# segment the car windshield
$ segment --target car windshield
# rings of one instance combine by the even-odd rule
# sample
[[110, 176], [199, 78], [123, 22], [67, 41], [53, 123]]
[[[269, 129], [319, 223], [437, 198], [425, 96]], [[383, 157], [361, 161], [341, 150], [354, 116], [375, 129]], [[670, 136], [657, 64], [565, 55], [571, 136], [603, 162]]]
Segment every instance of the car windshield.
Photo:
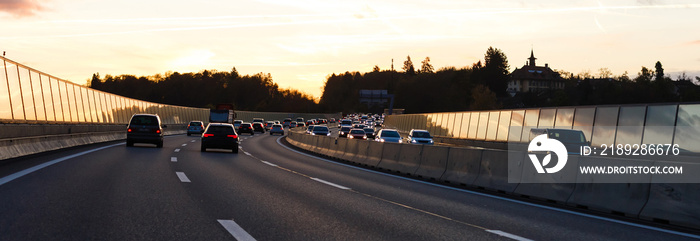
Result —
[[131, 120], [130, 124], [135, 125], [157, 125], [158, 123], [158, 121], [156, 117], [152, 116], [134, 116]]
[[393, 137], [400, 138], [400, 134], [396, 131], [382, 131], [381, 136], [382, 137]]
[[329, 129], [325, 126], [315, 126], [313, 129], [313, 131], [326, 131], [326, 133]]
[[365, 128], [367, 129], [363, 129], [365, 133], [373, 133], [374, 131], [374, 130], [370, 128]]
[[355, 130], [351, 130], [351, 132], [349, 133], [354, 134], [365, 134], [364, 130], [361, 130], [357, 129]]
[[413, 137], [420, 138], [432, 138], [430, 134], [428, 133], [430, 132], [424, 131], [414, 131], [413, 133]]
[[339, 130], [341, 131], [345, 131], [346, 132], [350, 130], [352, 128], [347, 127], [343, 127]]

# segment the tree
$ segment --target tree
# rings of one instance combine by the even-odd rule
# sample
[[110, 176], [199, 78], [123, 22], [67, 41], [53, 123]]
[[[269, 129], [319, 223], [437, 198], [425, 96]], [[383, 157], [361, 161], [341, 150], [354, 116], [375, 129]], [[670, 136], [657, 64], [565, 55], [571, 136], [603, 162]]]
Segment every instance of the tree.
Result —
[[489, 47], [485, 55], [485, 62], [484, 67], [480, 69], [478, 76], [482, 80], [478, 81], [487, 87], [498, 96], [506, 96], [507, 84], [509, 80], [509, 69], [510, 67], [506, 55], [498, 48]]
[[404, 65], [402, 69], [404, 70], [406, 74], [411, 75], [415, 75], [415, 70], [413, 64], [411, 60], [410, 56], [411, 55], [407, 56], [407, 60], [405, 62], [404, 60]]
[[373, 69], [373, 72], [380, 72], [380, 67], [379, 69], [378, 65], [375, 65]]
[[660, 81], [664, 79], [664, 70], [660, 61], [657, 61], [655, 65], [655, 69], [656, 75], [654, 80], [656, 81]]
[[599, 70], [599, 78], [608, 79], [606, 78], [611, 78], [613, 75], [612, 71], [609, 70], [611, 69], [606, 68], [602, 68], [600, 69]]
[[430, 59], [431, 58], [427, 57], [420, 63], [422, 63], [421, 70], [422, 73], [432, 73], [434, 72], [434, 68], [433, 67], [430, 63]]
[[481, 85], [477, 85], [472, 91], [473, 101], [470, 106], [471, 110], [493, 110], [501, 108], [497, 101], [496, 94], [491, 91], [488, 87]]

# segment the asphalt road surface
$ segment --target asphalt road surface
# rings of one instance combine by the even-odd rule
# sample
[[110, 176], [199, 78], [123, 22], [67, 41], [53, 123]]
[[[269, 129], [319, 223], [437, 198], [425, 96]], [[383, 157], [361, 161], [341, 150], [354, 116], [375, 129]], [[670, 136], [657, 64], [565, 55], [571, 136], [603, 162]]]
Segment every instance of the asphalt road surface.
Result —
[[200, 137], [166, 136], [164, 148], [138, 144], [134, 147], [128, 147], [122, 142], [93, 145], [12, 160], [0, 161], [0, 240], [678, 240], [695, 239], [699, 236], [671, 231], [568, 211], [399, 177], [329, 161], [290, 149], [278, 136], [259, 135], [242, 135], [241, 151], [236, 155], [227, 150], [200, 151]]

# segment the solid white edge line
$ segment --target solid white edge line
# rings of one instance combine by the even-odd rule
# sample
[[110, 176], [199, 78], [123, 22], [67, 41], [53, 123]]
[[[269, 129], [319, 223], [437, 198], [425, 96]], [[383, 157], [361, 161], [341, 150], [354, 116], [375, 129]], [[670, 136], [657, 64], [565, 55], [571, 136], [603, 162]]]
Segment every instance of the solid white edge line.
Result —
[[485, 230], [488, 232], [496, 234], [500, 236], [506, 237], [512, 239], [520, 241], [533, 241], [533, 240], [522, 237], [512, 234], [499, 230]]
[[352, 189], [341, 185], [340, 185], [330, 182], [317, 178], [311, 178], [311, 179], [321, 183], [335, 187], [340, 189], [347, 190]]
[[124, 145], [123, 141], [122, 143], [119, 143], [102, 147], [97, 148], [82, 152], [71, 155], [56, 159], [21, 171], [12, 174], [2, 178], [0, 178], [0, 186], [18, 178], [33, 172], [60, 162], [76, 157], [80, 156], [97, 151], [120, 145]]
[[182, 183], [183, 182], [187, 182], [187, 183], [191, 182], [189, 178], [186, 176], [184, 172], [176, 172], [176, 174]]
[[245, 151], [244, 150], [244, 154], [249, 156], [253, 156], [251, 154]]
[[333, 163], [339, 165], [386, 176], [424, 184], [442, 188], [481, 196], [520, 204], [569, 214], [616, 223], [660, 232], [682, 236], [696, 239], [700, 239], [700, 235], [695, 235], [646, 225], [628, 222], [620, 220], [587, 214], [558, 208], [531, 203], [483, 193], [462, 189], [442, 185], [404, 177], [398, 176], [363, 168], [350, 165], [334, 161], [300, 152], [284, 145], [280, 141], [284, 136], [277, 138], [277, 143], [281, 146], [296, 153], [321, 160], [329, 163]]
[[236, 223], [232, 220], [217, 220], [236, 240], [241, 241], [255, 241], [256, 239], [254, 238], [241, 227]]
[[260, 161], [263, 162], [265, 164], [275, 167], [279, 166], [278, 165], [265, 161]]
[[177, 162], [177, 157], [171, 157], [171, 162]]

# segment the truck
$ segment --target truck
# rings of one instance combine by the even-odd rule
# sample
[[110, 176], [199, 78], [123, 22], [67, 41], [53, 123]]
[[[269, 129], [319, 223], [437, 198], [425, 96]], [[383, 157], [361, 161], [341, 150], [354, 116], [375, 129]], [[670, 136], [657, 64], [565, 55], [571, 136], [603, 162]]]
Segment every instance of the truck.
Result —
[[235, 113], [233, 109], [233, 105], [229, 104], [217, 104], [215, 109], [210, 109], [210, 112], [209, 123], [227, 123], [232, 124], [233, 122], [235, 117]]

